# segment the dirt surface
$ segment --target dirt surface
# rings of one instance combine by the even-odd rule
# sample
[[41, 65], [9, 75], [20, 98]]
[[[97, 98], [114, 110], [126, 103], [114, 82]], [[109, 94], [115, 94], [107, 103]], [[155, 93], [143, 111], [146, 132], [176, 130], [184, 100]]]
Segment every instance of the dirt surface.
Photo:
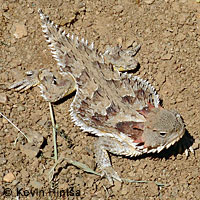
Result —
[[[95, 46], [102, 51], [109, 45], [121, 45], [125, 49], [135, 42], [141, 44], [142, 48], [136, 57], [140, 64], [140, 68], [135, 74], [147, 80], [155, 87], [163, 101], [163, 107], [178, 110], [184, 119], [188, 133], [195, 139], [193, 146], [195, 150], [195, 158], [191, 153], [187, 160], [183, 153], [179, 153], [178, 148], [174, 147], [157, 155], [144, 156], [132, 159], [118, 156], [111, 156], [114, 169], [118, 172], [121, 177], [136, 180], [147, 180], [153, 182], [145, 183], [121, 183], [117, 182], [111, 187], [107, 180], [86, 172], [64, 162], [56, 168], [57, 174], [50, 184], [48, 171], [54, 166], [54, 160], [50, 158], [53, 154], [53, 148], [51, 124], [48, 103], [43, 100], [37, 87], [22, 93], [0, 89], [0, 111], [5, 115], [20, 129], [36, 142], [36, 146], [31, 146], [23, 136], [4, 118], [0, 117], [0, 199], [16, 199], [17, 195], [22, 199], [56, 199], [55, 194], [48, 192], [56, 188], [57, 199], [166, 199], [180, 200], [185, 199], [200, 199], [200, 166], [199, 162], [200, 154], [199, 144], [200, 116], [200, 59], [199, 55], [200, 49], [200, 5], [194, 0], [156, 0], [144, 0], [138, 1], [134, 0], [86, 1], [43, 0], [39, 1], [7, 0], [9, 1], [0, 0], [0, 83], [2, 88], [24, 77], [24, 71], [46, 67], [57, 67], [47, 46], [41, 30], [39, 17], [37, 12], [38, 8], [42, 8], [44, 13], [48, 14], [54, 22], [61, 25], [66, 31], [95, 42]], [[86, 164], [91, 168], [97, 170], [94, 162], [93, 143], [96, 138], [82, 132], [71, 121], [68, 109], [75, 95], [71, 96], [61, 103], [54, 106], [56, 120], [66, 137], [57, 136], [59, 157], [64, 152], [67, 157]], [[58, 195], [61, 190], [65, 190], [65, 198]], [[154, 182], [164, 183], [165, 187], [157, 186]], [[38, 191], [44, 190], [44, 197]]]

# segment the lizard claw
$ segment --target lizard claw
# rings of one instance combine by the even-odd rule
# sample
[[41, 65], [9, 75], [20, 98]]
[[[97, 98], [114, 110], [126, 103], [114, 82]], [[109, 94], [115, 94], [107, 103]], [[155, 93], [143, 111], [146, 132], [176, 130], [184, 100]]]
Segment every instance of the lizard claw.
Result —
[[195, 154], [194, 150], [192, 146], [190, 146], [187, 150], [186, 148], [184, 152], [186, 156], [187, 159], [189, 155], [189, 151], [190, 152], [194, 155]]
[[41, 96], [47, 101], [51, 102], [55, 102], [67, 95], [72, 93], [75, 89], [75, 81], [73, 77], [73, 76], [68, 73], [63, 73], [63, 74], [55, 72], [53, 74], [50, 70], [46, 69], [42, 69], [38, 70], [28, 71], [26, 73], [26, 77], [25, 79], [15, 83], [8, 87], [8, 89], [15, 89], [15, 91], [20, 91], [22, 92], [29, 89], [30, 88], [35, 86], [39, 86], [41, 90]]
[[38, 70], [35, 70], [31, 71], [27, 71], [26, 73], [27, 77], [25, 79], [18, 82], [16, 82], [7, 88], [10, 89], [15, 89], [15, 91], [20, 91], [22, 92], [29, 89], [30, 88], [35, 86], [39, 84], [40, 82], [38, 78], [39, 71]]
[[185, 154], [186, 160], [189, 156], [190, 152], [194, 155], [195, 155], [195, 146], [193, 150], [193, 147], [192, 147], [194, 143], [194, 139], [190, 136], [191, 135], [185, 134], [179, 143], [177, 143], [178, 147], [178, 152], [182, 154], [183, 153]]
[[116, 181], [122, 182], [122, 180], [119, 176], [117, 172], [110, 166], [111, 167], [107, 167], [102, 170], [101, 178], [102, 177], [106, 177], [111, 185], [115, 184], [113, 182], [113, 180], [118, 180]]
[[132, 57], [136, 55], [140, 49], [142, 47], [140, 46], [142, 45], [138, 44], [135, 46], [129, 50], [130, 49], [124, 50], [123, 49], [124, 53], [125, 53], [130, 56]]
[[114, 65], [114, 69], [118, 70], [119, 71], [125, 71], [134, 70], [137, 68], [138, 64], [138, 63], [134, 58], [134, 57], [137, 53], [139, 50], [141, 46], [139, 45], [138, 45], [130, 50], [124, 50], [120, 47], [119, 46], [112, 48], [114, 47], [107, 47], [107, 49], [104, 53], [103, 55], [105, 60], [107, 63], [111, 63]]

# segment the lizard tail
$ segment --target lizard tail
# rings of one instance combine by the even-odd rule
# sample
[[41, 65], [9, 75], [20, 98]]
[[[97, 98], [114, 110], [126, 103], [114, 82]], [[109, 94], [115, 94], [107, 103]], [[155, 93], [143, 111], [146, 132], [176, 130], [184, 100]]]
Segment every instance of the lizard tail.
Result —
[[43, 31], [52, 53], [57, 63], [61, 70], [61, 71], [68, 72], [72, 73], [73, 76], [75, 76], [81, 73], [81, 72], [84, 68], [84, 63], [81, 63], [81, 61], [84, 56], [89, 57], [90, 57], [91, 61], [93, 56], [95, 61], [96, 60], [98, 56], [102, 63], [102, 57], [96, 55], [98, 54], [94, 47], [94, 43], [89, 44], [88, 46], [88, 41], [83, 39], [79, 41], [78, 37], [76, 37], [72, 34], [66, 34], [58, 25], [54, 24], [54, 22], [50, 20], [48, 16], [43, 13], [41, 9], [38, 10], [42, 23], [42, 27]]

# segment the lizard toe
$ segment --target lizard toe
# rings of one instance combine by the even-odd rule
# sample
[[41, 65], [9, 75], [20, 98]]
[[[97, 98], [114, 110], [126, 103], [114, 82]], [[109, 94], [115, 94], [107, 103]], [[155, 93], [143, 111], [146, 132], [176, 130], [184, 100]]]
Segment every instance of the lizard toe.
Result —
[[112, 182], [115, 180], [116, 180], [120, 182], [122, 182], [122, 180], [119, 176], [117, 172], [110, 166], [111, 167], [107, 167], [102, 170], [102, 174], [101, 175], [102, 177], [106, 177], [111, 185], [115, 184]]

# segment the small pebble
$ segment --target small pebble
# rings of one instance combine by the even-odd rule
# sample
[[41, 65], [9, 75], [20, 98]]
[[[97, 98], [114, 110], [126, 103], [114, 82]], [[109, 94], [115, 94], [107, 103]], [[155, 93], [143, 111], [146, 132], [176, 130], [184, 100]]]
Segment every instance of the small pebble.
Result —
[[121, 13], [123, 10], [123, 6], [121, 5], [117, 5], [113, 7], [113, 10], [117, 13]]
[[37, 181], [34, 180], [30, 182], [30, 185], [34, 188], [41, 189], [43, 186], [43, 184]]
[[0, 103], [2, 104], [6, 104], [8, 102], [8, 98], [6, 94], [4, 93], [0, 93]]
[[19, 39], [23, 37], [27, 36], [27, 29], [25, 25], [26, 24], [20, 23], [16, 23], [14, 24], [15, 30], [14, 34], [15, 38]]
[[161, 59], [164, 60], [170, 60], [172, 58], [172, 54], [166, 54], [162, 56]]
[[151, 4], [156, 0], [144, 0], [144, 2], [150, 5]]
[[38, 154], [40, 149], [38, 147], [34, 146], [33, 146], [29, 143], [28, 143], [24, 145], [20, 145], [20, 148], [21, 152], [27, 156], [32, 159], [38, 155], [36, 154]]
[[15, 186], [19, 183], [19, 180], [13, 180], [12, 185]]
[[122, 183], [118, 181], [115, 181], [114, 186], [112, 188], [113, 192], [116, 193], [119, 191], [120, 191], [121, 187], [122, 187]]
[[3, 181], [7, 182], [11, 182], [14, 181], [15, 177], [12, 172], [10, 172], [3, 177]]

